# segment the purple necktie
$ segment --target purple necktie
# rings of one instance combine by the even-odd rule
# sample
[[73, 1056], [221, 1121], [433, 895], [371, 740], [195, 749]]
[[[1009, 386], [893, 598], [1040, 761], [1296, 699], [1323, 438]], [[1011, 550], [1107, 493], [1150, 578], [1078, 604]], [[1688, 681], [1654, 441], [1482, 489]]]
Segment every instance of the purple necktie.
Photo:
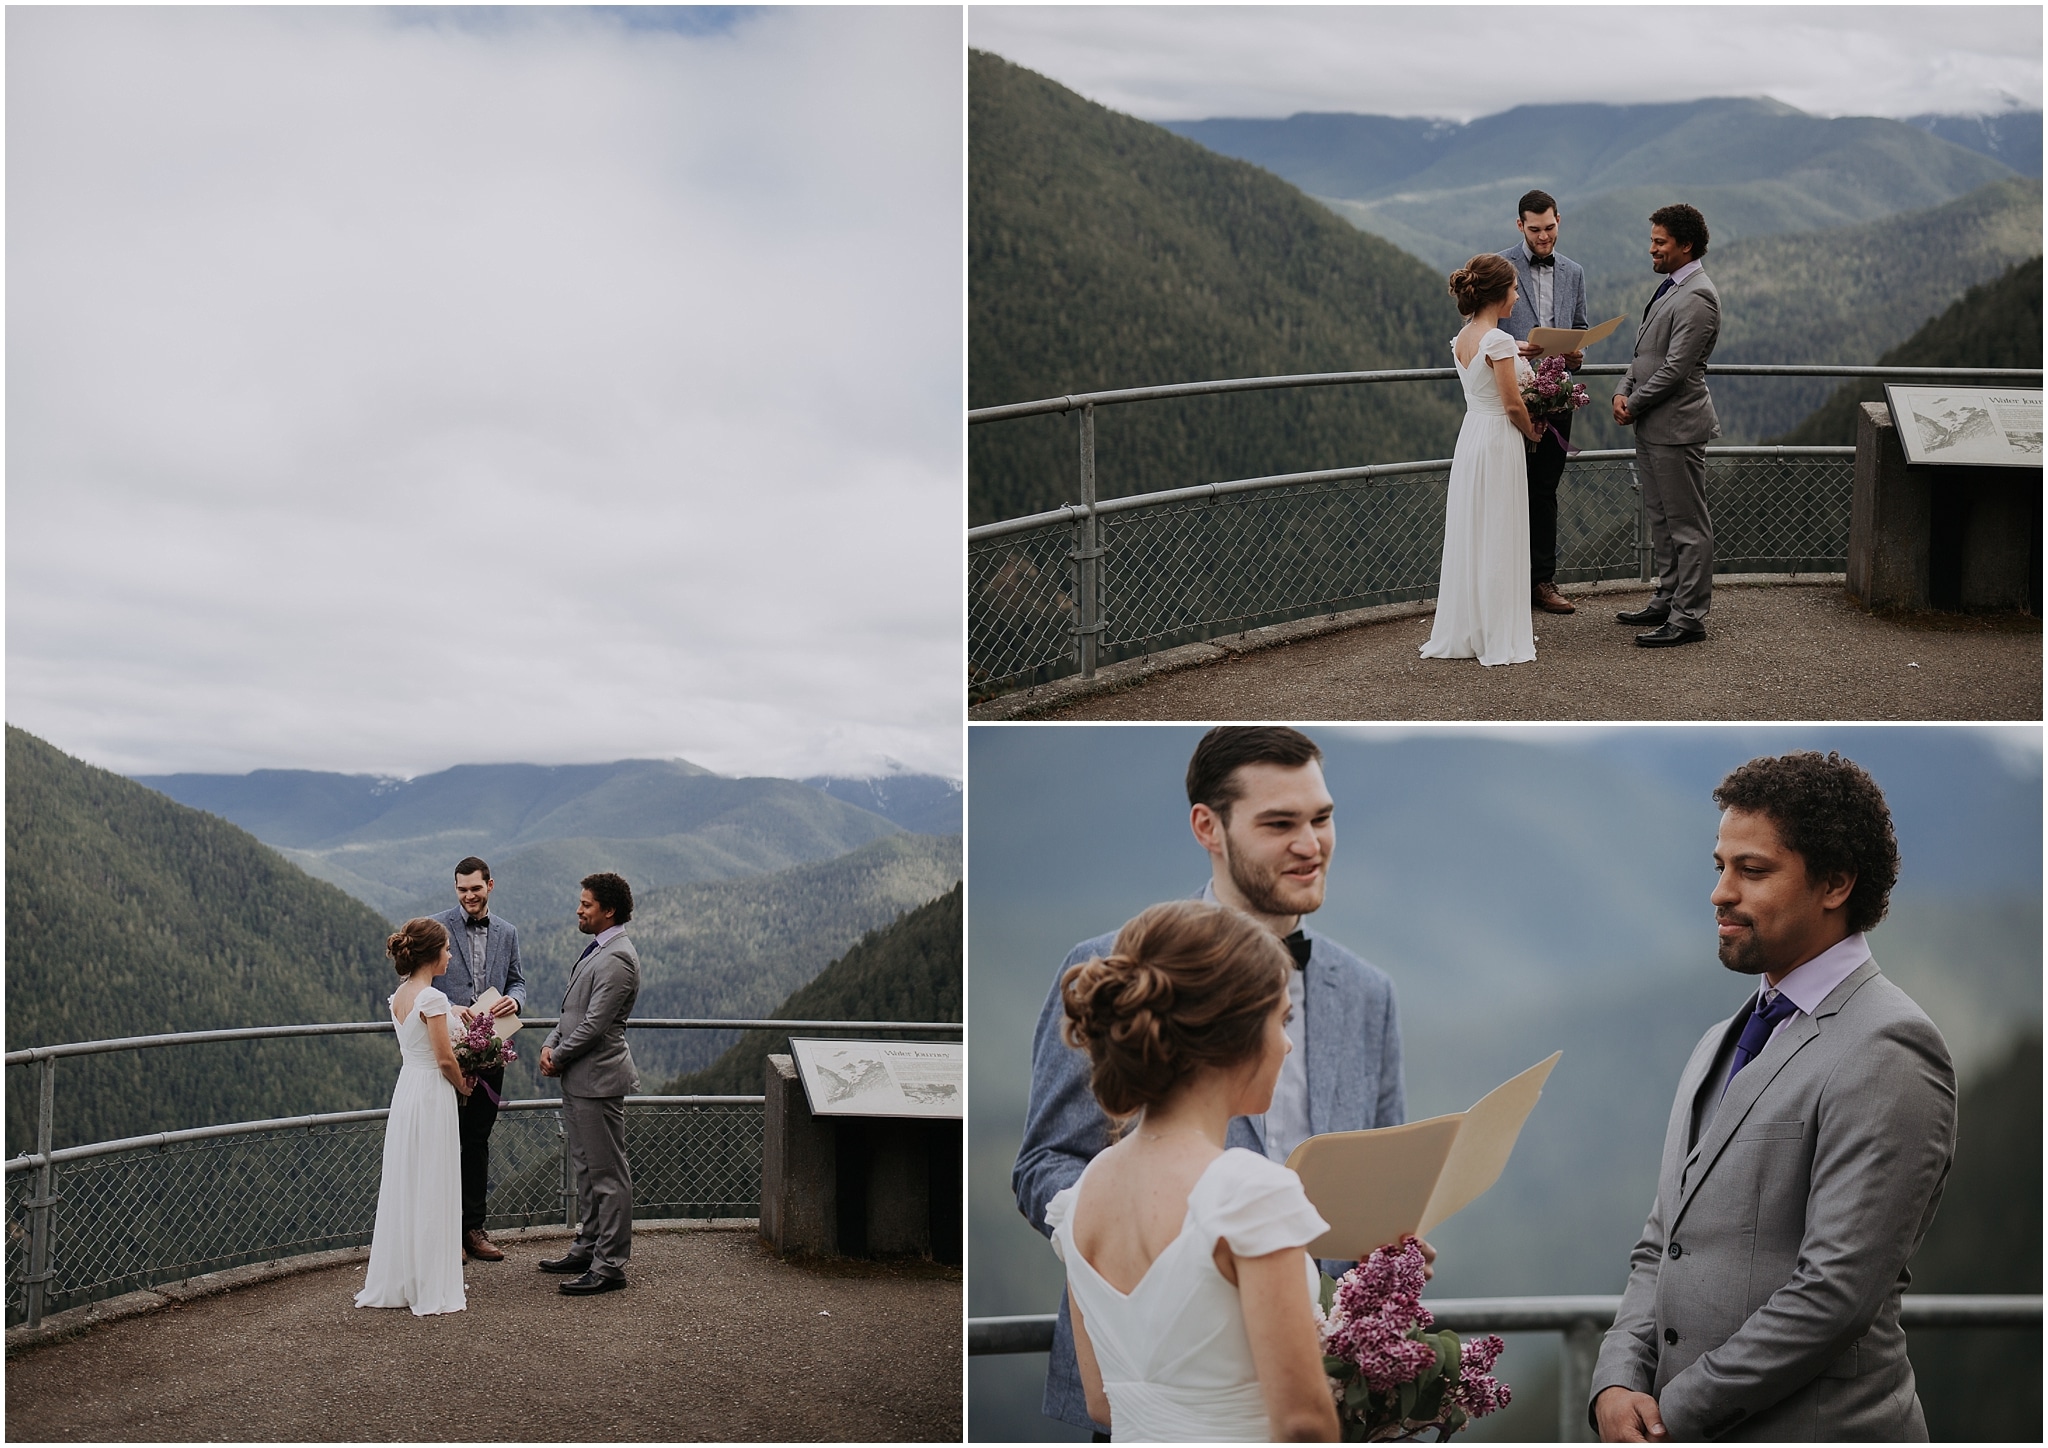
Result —
[[1752, 1000], [1751, 1015], [1742, 1030], [1734, 1052], [1729, 1082], [1751, 1061], [1762, 1052], [1777, 1025], [1795, 1013], [1799, 1007], [1781, 990], [1772, 1002], [1760, 1012], [1756, 1010], [1756, 1001]]

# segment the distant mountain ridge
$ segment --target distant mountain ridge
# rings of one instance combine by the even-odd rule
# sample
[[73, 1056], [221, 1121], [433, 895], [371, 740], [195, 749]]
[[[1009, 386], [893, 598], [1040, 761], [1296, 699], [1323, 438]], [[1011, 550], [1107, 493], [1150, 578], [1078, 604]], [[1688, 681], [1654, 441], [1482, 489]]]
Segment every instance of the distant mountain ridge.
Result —
[[[827, 1020], [961, 1021], [963, 996], [963, 889], [957, 883], [950, 891], [870, 933], [767, 1015], [777, 1018]], [[762, 1090], [765, 1055], [787, 1050], [789, 1031], [748, 1031], [711, 1066], [678, 1078], [662, 1089], [668, 1094], [757, 1094]]]
[[[969, 353], [971, 405], [978, 407], [1094, 390], [1221, 377], [1445, 365], [1458, 319], [1442, 279], [1394, 246], [1349, 226], [1280, 178], [1093, 103], [1041, 76], [984, 51], [969, 51]], [[1460, 421], [1453, 388], [1305, 389], [1105, 410], [1095, 421], [1099, 496], [1114, 497], [1186, 484], [1382, 459], [1446, 456]], [[1051, 416], [969, 430], [969, 519], [978, 523], [1052, 508], [1075, 498], [1075, 419]]]
[[1926, 114], [1908, 118], [1907, 123], [1950, 142], [1998, 159], [2020, 174], [2042, 180], [2043, 112], [2039, 109], [2012, 110], [1992, 115], [1971, 116]]
[[[306, 874], [236, 826], [67, 755], [11, 725], [6, 729], [6, 1037], [9, 1048], [188, 1030], [376, 1019], [397, 980], [382, 950], [389, 926], [372, 909]], [[373, 1036], [150, 1051], [66, 1060], [59, 1069], [55, 1140], [61, 1146], [167, 1129], [383, 1105], [397, 1060], [393, 1042]], [[31, 1145], [36, 1097], [30, 1072], [17, 1067], [8, 1075], [8, 1152]]]
[[1217, 151], [1266, 167], [1331, 204], [1361, 228], [1388, 237], [1439, 270], [1513, 241], [1514, 201], [1536, 186], [1557, 196], [1580, 262], [1599, 269], [1642, 255], [1641, 216], [1666, 200], [1685, 200], [1702, 208], [1720, 240], [1821, 230], [1939, 205], [2016, 172], [2004, 161], [1908, 122], [1869, 117], [1821, 118], [1763, 98], [1717, 98], [1677, 103], [1641, 105], [1526, 105], [1460, 125], [1378, 116], [1304, 115], [1277, 121], [1222, 119], [1169, 123], [1169, 128]]
[[[1938, 317], [1876, 360], [1879, 366], [2038, 368], [2042, 366], [2042, 257], [2012, 266], [1998, 280], [1973, 287]], [[1841, 387], [1797, 427], [1770, 442], [1797, 446], [1854, 445], [1861, 404], [1884, 400], [1881, 382], [1855, 381]]]
[[881, 816], [914, 833], [943, 835], [963, 832], [963, 790], [960, 781], [938, 776], [900, 772], [864, 777], [813, 776], [801, 781], [842, 801]]
[[[682, 760], [628, 760], [596, 765], [465, 765], [404, 781], [315, 771], [259, 771], [245, 775], [188, 774], [144, 776], [137, 781], [242, 825], [306, 869], [397, 918], [421, 899], [452, 900], [452, 866], [470, 853], [487, 859], [499, 884], [497, 902], [518, 918], [562, 908], [562, 891], [591, 870], [613, 869], [645, 889], [764, 873], [837, 856], [907, 827], [818, 787], [783, 779], [724, 777]], [[888, 793], [908, 805], [913, 822], [943, 827], [949, 781], [907, 774], [889, 782]]]

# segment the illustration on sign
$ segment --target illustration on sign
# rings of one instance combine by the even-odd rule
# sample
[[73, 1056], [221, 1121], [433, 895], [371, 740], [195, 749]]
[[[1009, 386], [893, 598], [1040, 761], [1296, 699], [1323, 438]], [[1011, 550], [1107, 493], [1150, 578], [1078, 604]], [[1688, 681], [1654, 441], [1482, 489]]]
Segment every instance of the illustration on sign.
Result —
[[792, 1038], [791, 1046], [814, 1115], [961, 1117], [965, 1046], [959, 1043], [856, 1041]]
[[2041, 466], [2043, 455], [2042, 392], [2024, 389], [1952, 389], [1887, 385], [1887, 400], [1909, 464]]

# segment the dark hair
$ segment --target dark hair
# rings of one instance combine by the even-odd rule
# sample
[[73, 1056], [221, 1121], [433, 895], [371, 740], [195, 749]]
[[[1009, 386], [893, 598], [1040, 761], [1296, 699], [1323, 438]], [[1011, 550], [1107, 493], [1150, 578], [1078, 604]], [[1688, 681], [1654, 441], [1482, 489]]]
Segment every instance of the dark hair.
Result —
[[1730, 772], [1712, 794], [1720, 809], [1758, 813], [1772, 820], [1784, 845], [1803, 858], [1809, 877], [1817, 881], [1834, 872], [1853, 872], [1855, 880], [1847, 905], [1849, 930], [1860, 933], [1876, 926], [1887, 913], [1889, 893], [1899, 874], [1899, 852], [1890, 814], [1881, 789], [1865, 770], [1839, 754], [1804, 751], [1781, 756], [1756, 758]]
[[1462, 316], [1473, 317], [1480, 309], [1503, 300], [1516, 280], [1516, 269], [1506, 258], [1490, 253], [1472, 257], [1465, 266], [1452, 273], [1449, 279], [1449, 289]]
[[634, 906], [630, 886], [624, 878], [613, 872], [599, 872], [584, 877], [580, 883], [582, 888], [589, 891], [599, 906], [613, 913], [615, 926], [626, 924], [632, 917]]
[[408, 976], [421, 967], [432, 963], [449, 944], [449, 934], [439, 921], [429, 918], [414, 918], [387, 937], [386, 950], [400, 976]]
[[1558, 208], [1555, 199], [1548, 193], [1540, 189], [1532, 189], [1524, 194], [1518, 202], [1517, 211], [1518, 220], [1521, 216], [1533, 214], [1539, 215], [1547, 211], [1554, 211]]
[[479, 857], [467, 856], [456, 865], [454, 873], [456, 878], [468, 874], [481, 874], [487, 883], [492, 881], [491, 869], [486, 862]]
[[1107, 1115], [1119, 1120], [1166, 1098], [1185, 1077], [1202, 1068], [1228, 1068], [1259, 1056], [1269, 1015], [1286, 993], [1292, 958], [1276, 936], [1249, 917], [1221, 905], [1197, 900], [1154, 905], [1126, 924], [1118, 934], [1111, 954], [1070, 967], [1060, 981], [1065, 1040], [1091, 1057], [1091, 1090]]
[[1691, 247], [1691, 259], [1696, 260], [1706, 255], [1709, 241], [1709, 231], [1702, 213], [1688, 204], [1678, 203], [1662, 207], [1651, 213], [1649, 219], [1652, 224], [1663, 227], [1675, 243]]
[[1301, 731], [1282, 726], [1220, 726], [1210, 729], [1198, 744], [1187, 767], [1186, 790], [1190, 805], [1205, 804], [1227, 822], [1230, 806], [1243, 794], [1235, 775], [1242, 766], [1267, 763], [1293, 768], [1322, 760], [1320, 748]]

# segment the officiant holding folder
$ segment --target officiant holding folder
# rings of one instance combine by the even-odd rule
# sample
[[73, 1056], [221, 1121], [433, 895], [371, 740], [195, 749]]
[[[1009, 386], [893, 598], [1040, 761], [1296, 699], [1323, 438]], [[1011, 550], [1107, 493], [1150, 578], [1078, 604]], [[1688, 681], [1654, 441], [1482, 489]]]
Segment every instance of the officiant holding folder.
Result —
[[[516, 1015], [523, 1010], [527, 991], [520, 967], [516, 927], [489, 913], [489, 899], [495, 885], [487, 862], [472, 855], [455, 866], [456, 906], [434, 917], [448, 930], [451, 962], [440, 986], [456, 1010], [472, 1006], [489, 990], [498, 996], [488, 1007], [495, 1016]], [[503, 1093], [503, 1067], [484, 1072], [480, 1079], [490, 1090], [475, 1090], [458, 1105], [464, 1260], [501, 1261], [504, 1253], [490, 1241], [486, 1230], [489, 1142], [499, 1108], [491, 1093]]]
[[[1532, 358], [1543, 350], [1529, 339], [1531, 331], [1540, 326], [1586, 330], [1588, 322], [1583, 268], [1556, 250], [1560, 226], [1556, 200], [1543, 190], [1530, 190], [1519, 199], [1516, 225], [1523, 240], [1498, 254], [1515, 266], [1518, 284], [1516, 305], [1498, 324], [1521, 345], [1522, 356]], [[1571, 614], [1576, 607], [1556, 589], [1557, 553], [1557, 490], [1567, 458], [1564, 443], [1570, 439], [1572, 413], [1546, 417], [1556, 432], [1546, 431], [1527, 463], [1531, 562], [1532, 606], [1553, 614]], [[1583, 351], [1562, 354], [1573, 372], [1583, 365]]]

